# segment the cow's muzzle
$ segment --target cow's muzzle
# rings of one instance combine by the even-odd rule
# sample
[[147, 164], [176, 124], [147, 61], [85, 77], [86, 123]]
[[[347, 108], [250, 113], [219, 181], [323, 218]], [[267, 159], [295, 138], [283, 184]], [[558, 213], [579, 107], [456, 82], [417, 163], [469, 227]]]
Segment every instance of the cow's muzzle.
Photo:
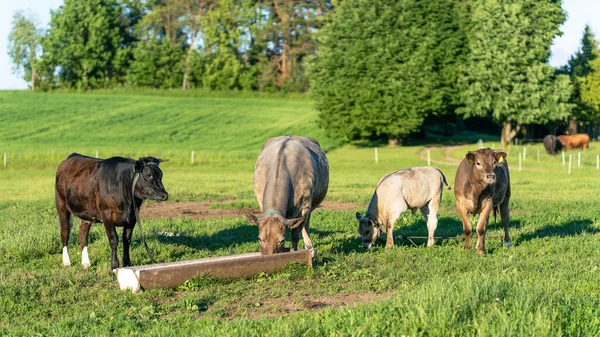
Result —
[[485, 182], [488, 184], [491, 184], [496, 182], [496, 176], [493, 172], [492, 174], [486, 174], [485, 178]]

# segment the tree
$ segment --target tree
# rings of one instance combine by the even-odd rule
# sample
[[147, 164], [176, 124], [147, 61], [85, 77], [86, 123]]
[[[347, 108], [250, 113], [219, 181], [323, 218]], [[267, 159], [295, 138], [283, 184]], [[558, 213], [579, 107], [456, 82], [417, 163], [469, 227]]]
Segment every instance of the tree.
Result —
[[115, 69], [114, 63], [115, 57], [124, 46], [124, 38], [121, 34], [121, 7], [117, 0], [65, 0], [64, 4], [57, 10], [52, 12], [48, 34], [43, 43], [45, 53], [46, 63], [59, 70], [59, 80], [61, 85], [67, 87], [77, 87], [82, 89], [95, 88], [109, 85]]
[[189, 46], [185, 57], [182, 89], [186, 90], [190, 88], [189, 78], [191, 70], [190, 66], [195, 44], [203, 26], [205, 18], [214, 8], [218, 3], [218, 1], [210, 0], [185, 0], [183, 4], [186, 11], [185, 19], [186, 18], [185, 30], [187, 34]]
[[571, 87], [565, 74], [556, 76], [553, 68], [546, 64], [553, 38], [559, 33], [559, 26], [565, 19], [565, 15], [560, 6], [560, 1], [521, 0], [517, 1], [501, 0], [484, 0], [473, 4], [470, 10], [470, 19], [465, 28], [468, 38], [469, 54], [459, 81], [462, 106], [456, 111], [466, 117], [491, 115], [494, 120], [502, 125], [502, 146], [513, 139], [525, 123], [545, 123], [552, 120], [565, 119], [569, 114], [573, 106], [568, 103]]
[[23, 76], [24, 81], [30, 81], [32, 91], [36, 91], [36, 82], [38, 77], [37, 72], [37, 62], [42, 53], [41, 42], [43, 31], [38, 27], [35, 19], [32, 14], [29, 14], [22, 11], [17, 11], [13, 16], [12, 28], [9, 34], [8, 54], [13, 64], [13, 73]]
[[[591, 120], [596, 121], [600, 119], [600, 57], [596, 57], [589, 62], [589, 71], [587, 75], [580, 80], [581, 102], [589, 109], [588, 118]], [[598, 53], [597, 49], [595, 52]]]
[[453, 21], [455, 1], [435, 0], [425, 2], [381, 0], [374, 1], [362, 0], [346, 0], [341, 3], [320, 33], [320, 46], [311, 73], [311, 94], [315, 98], [321, 124], [329, 134], [350, 140], [384, 136], [388, 138], [391, 146], [412, 132], [418, 130], [427, 114], [445, 114], [455, 100], [455, 60], [460, 61], [461, 40], [457, 22]]
[[[597, 59], [599, 54], [598, 48], [598, 44], [590, 27], [586, 25], [582, 36], [580, 49], [569, 59], [565, 72], [569, 74], [574, 85], [571, 100], [576, 106], [569, 120], [569, 131], [573, 133], [577, 132], [577, 124], [593, 122], [596, 122], [599, 117], [597, 112], [593, 105], [593, 93], [589, 91], [592, 87], [585, 83], [588, 79], [586, 78], [592, 73], [592, 63]], [[586, 99], [583, 98], [584, 87], [587, 87]], [[593, 83], [593, 75], [589, 80]]]

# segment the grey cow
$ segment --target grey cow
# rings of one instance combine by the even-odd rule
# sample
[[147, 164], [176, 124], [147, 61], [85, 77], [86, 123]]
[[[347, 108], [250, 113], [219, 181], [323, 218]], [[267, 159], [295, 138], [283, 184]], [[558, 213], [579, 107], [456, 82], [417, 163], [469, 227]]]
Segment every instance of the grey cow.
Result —
[[251, 214], [246, 215], [248, 220], [259, 227], [260, 254], [267, 255], [282, 252], [285, 241], [285, 234], [286, 228], [291, 228], [292, 249], [297, 250], [300, 233], [302, 234], [305, 247], [311, 250], [313, 257], [316, 253], [309, 235], [310, 214], [313, 210], [320, 205], [327, 193], [329, 178], [329, 167], [327, 159], [319, 144], [315, 139], [297, 136], [288, 135], [280, 137], [271, 138], [266, 141], [255, 165], [254, 180], [254, 190], [262, 215], [258, 217]]
[[364, 247], [369, 249], [379, 236], [382, 230], [387, 232], [386, 248], [394, 246], [393, 235], [394, 224], [403, 212], [409, 209], [414, 213], [419, 209], [427, 222], [428, 232], [428, 247], [434, 246], [434, 233], [437, 227], [437, 214], [441, 201], [444, 184], [451, 190], [441, 169], [434, 167], [414, 167], [400, 170], [384, 176], [379, 182], [364, 216], [357, 212], [356, 217], [359, 221], [359, 233], [362, 237]]

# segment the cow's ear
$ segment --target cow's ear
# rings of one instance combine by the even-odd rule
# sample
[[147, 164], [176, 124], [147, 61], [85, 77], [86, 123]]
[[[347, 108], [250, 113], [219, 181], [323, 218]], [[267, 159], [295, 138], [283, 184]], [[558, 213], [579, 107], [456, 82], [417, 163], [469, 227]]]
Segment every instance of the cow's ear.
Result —
[[249, 213], [245, 213], [245, 216], [248, 221], [253, 225], [257, 225], [258, 227], [259, 219], [254, 215]]
[[355, 215], [357, 220], [361, 220], [363, 216], [358, 212], [357, 211]]
[[284, 223], [287, 227], [291, 229], [295, 228], [299, 226], [304, 222], [304, 218], [296, 218], [292, 219], [288, 219], [284, 221]]
[[472, 152], [468, 152], [465, 157], [469, 163], [473, 163], [475, 160], [475, 154]]
[[506, 159], [507, 155], [505, 152], [496, 152], [495, 151], [494, 156], [498, 163], [504, 163]]
[[144, 164], [141, 159], [140, 157], [140, 160], [136, 161], [134, 165], [134, 172], [138, 173], [142, 173], [141, 172]]

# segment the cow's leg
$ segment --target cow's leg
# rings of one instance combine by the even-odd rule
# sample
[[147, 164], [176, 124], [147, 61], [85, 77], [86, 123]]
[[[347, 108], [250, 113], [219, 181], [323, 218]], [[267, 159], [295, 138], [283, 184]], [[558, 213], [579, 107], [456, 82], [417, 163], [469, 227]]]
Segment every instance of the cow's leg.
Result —
[[133, 226], [131, 227], [124, 227], [123, 230], [123, 254], [122, 265], [123, 267], [127, 267], [131, 265], [129, 252], [132, 235], [134, 227]]
[[82, 220], [80, 226], [79, 237], [81, 253], [82, 254], [81, 261], [82, 266], [86, 269], [90, 267], [91, 265], [88, 252], [88, 237], [90, 228], [92, 223], [89, 221]]
[[488, 204], [483, 206], [482, 210], [479, 217], [476, 229], [477, 231], [478, 237], [476, 249], [477, 253], [481, 255], [485, 254], [485, 240], [486, 230], [492, 206], [491, 199]]
[[111, 272], [120, 267], [119, 266], [119, 262], [117, 256], [118, 237], [115, 226], [112, 222], [108, 221], [103, 221], [104, 223], [105, 230], [107, 234], [111, 251]]
[[298, 249], [298, 243], [300, 238], [300, 234], [302, 233], [304, 226], [304, 224], [300, 226], [292, 229], [291, 232], [292, 249], [293, 251], [297, 251]]
[[302, 233], [303, 241], [305, 249], [309, 249], [313, 258], [317, 256], [317, 252], [313, 245], [312, 241], [310, 237], [310, 222], [311, 210], [312, 209], [308, 208], [302, 212], [302, 216], [306, 219], [302, 226], [301, 225], [302, 230]]
[[471, 240], [472, 227], [471, 224], [469, 216], [465, 208], [460, 205], [457, 205], [457, 209], [463, 225], [463, 229], [465, 240], [465, 244], [464, 249], [468, 250], [472, 249]]
[[71, 266], [70, 257], [68, 251], [68, 243], [71, 229], [70, 218], [71, 213], [69, 211], [66, 206], [66, 202], [63, 200], [57, 197], [56, 202], [57, 211], [59, 215], [60, 229], [61, 240], [62, 246], [62, 262], [64, 266]]
[[435, 243], [434, 235], [437, 228], [437, 224], [438, 220], [437, 215], [437, 209], [436, 205], [429, 204], [429, 206], [425, 206], [420, 209], [427, 223], [428, 233], [428, 238], [427, 247], [432, 247]]
[[511, 247], [511, 241], [510, 239], [508, 226], [510, 217], [508, 203], [509, 205], [509, 199], [505, 198], [503, 202], [501, 203], [499, 208], [502, 222], [504, 229], [504, 234], [503, 245], [507, 247]]
[[393, 232], [395, 223], [400, 216], [408, 209], [408, 204], [407, 206], [405, 202], [401, 202], [394, 208], [390, 210], [387, 219], [386, 224], [386, 248], [394, 247], [394, 243]]

